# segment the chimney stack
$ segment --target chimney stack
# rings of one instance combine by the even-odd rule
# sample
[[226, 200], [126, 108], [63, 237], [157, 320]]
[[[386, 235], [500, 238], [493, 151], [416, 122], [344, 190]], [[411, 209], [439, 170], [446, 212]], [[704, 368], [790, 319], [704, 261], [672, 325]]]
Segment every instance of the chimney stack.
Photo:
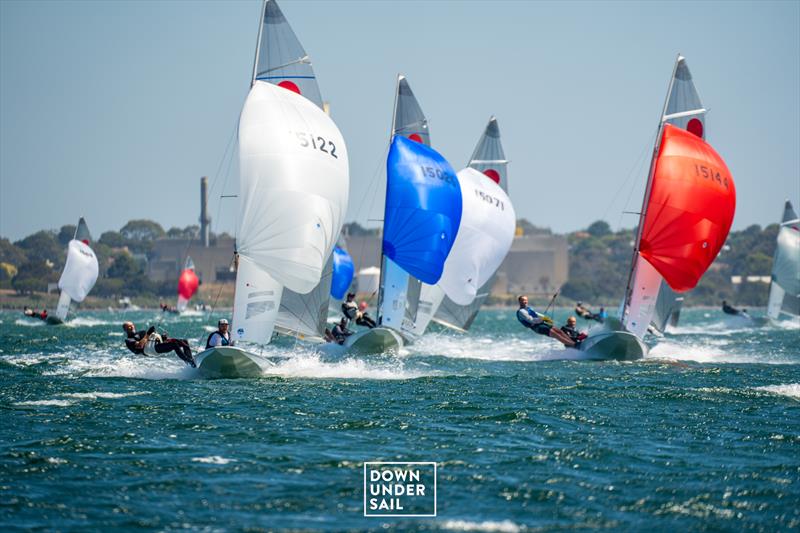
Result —
[[201, 179], [201, 185], [200, 189], [201, 195], [200, 202], [201, 200], [200, 219], [200, 232], [202, 241], [204, 247], [208, 248], [210, 243], [210, 219], [207, 208], [208, 178], [203, 176]]

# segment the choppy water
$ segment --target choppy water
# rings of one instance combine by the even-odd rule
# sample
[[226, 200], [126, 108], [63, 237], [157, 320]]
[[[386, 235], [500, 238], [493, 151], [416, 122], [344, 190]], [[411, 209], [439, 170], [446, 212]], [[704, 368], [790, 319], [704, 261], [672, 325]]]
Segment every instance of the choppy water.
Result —
[[[65, 530], [201, 529], [222, 530], [294, 528], [299, 529], [358, 530], [391, 527], [465, 531], [513, 531], [571, 528], [787, 529], [800, 527], [800, 327], [788, 322], [757, 329], [725, 323], [717, 311], [684, 310], [681, 326], [655, 346], [647, 359], [631, 363], [571, 361], [578, 355], [518, 327], [511, 311], [482, 312], [469, 336], [436, 332], [398, 357], [362, 357], [333, 360], [285, 339], [264, 350], [276, 363], [272, 375], [253, 380], [203, 380], [174, 357], [142, 359], [123, 350], [119, 314], [83, 311], [65, 327], [44, 326], [10, 313], [0, 313], [0, 528], [39, 528]], [[434, 461], [438, 463], [438, 518], [363, 518], [363, 461]], [[216, 317], [169, 317], [160, 325], [174, 335], [198, 340]], [[124, 316], [142, 326], [157, 314], [138, 311]]]

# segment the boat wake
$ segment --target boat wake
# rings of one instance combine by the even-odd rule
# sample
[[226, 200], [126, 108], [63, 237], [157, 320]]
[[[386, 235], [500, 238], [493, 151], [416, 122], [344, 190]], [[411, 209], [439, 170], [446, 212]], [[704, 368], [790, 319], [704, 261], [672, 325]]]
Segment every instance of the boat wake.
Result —
[[445, 334], [427, 334], [415, 343], [406, 347], [408, 356], [438, 356], [457, 359], [473, 359], [491, 361], [517, 361], [521, 362], [563, 360], [582, 360], [587, 359], [587, 355], [577, 350], [563, 348], [555, 340], [530, 336], [524, 337], [511, 335], [500, 338], [496, 336], [456, 336]]

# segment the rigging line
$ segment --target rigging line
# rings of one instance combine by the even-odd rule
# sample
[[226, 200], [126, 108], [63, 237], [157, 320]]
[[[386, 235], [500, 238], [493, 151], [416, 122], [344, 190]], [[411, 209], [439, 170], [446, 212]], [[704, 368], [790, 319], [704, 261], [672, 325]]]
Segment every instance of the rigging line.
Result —
[[606, 217], [609, 211], [616, 201], [618, 196], [634, 175], [636, 170], [641, 166], [644, 157], [648, 148], [653, 144], [649, 142], [644, 144], [640, 152], [633, 165], [628, 172], [625, 180], [620, 185], [614, 194], [611, 200], [607, 206], [602, 216], [601, 220], [605, 220]]
[[[219, 289], [215, 298], [211, 306], [207, 309], [205, 318], [205, 322], [208, 322], [211, 314], [216, 308], [217, 303], [222, 291], [223, 287], [224, 287], [224, 283], [220, 283]], [[235, 261], [235, 255], [228, 264], [228, 270]], [[197, 342], [202, 345], [202, 338], [205, 334], [203, 332]]]

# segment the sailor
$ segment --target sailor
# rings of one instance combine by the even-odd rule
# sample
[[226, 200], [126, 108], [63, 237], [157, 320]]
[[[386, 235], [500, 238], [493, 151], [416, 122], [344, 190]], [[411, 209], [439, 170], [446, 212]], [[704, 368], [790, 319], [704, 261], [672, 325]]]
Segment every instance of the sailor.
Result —
[[133, 323], [129, 321], [125, 321], [122, 326], [126, 334], [125, 344], [128, 349], [135, 354], [146, 355], [145, 351], [150, 340], [153, 336], [155, 341], [153, 347], [156, 353], [160, 354], [175, 351], [176, 355], [187, 364], [194, 368], [196, 365], [190, 348], [187, 340], [183, 339], [171, 339], [165, 334], [163, 337], [154, 332], [156, 327], [152, 326], [147, 330], [136, 331]]
[[359, 313], [358, 309], [358, 305], [355, 301], [355, 293], [347, 293], [345, 301], [341, 305], [342, 312], [345, 318], [349, 321], [356, 321]]
[[567, 347], [576, 347], [575, 343], [565, 332], [553, 327], [552, 319], [545, 315], [535, 312], [532, 308], [528, 307], [528, 300], [527, 296], [522, 295], [518, 297], [519, 307], [516, 314], [517, 318], [522, 325], [527, 328], [532, 329], [535, 333], [553, 338], [559, 341]]
[[359, 315], [355, 324], [365, 326], [371, 329], [377, 326], [375, 321], [369, 315], [367, 311], [367, 303], [364, 301], [360, 302], [358, 307], [359, 311]]
[[737, 316], [742, 314], [742, 311], [741, 311], [730, 305], [724, 300], [722, 302], [722, 311], [726, 314]]
[[27, 307], [25, 307], [23, 312], [25, 316], [31, 317], [33, 318], [37, 318], [43, 321], [47, 319], [48, 314], [46, 308], [40, 313], [33, 310]]
[[335, 340], [339, 344], [343, 344], [348, 336], [353, 335], [351, 334], [355, 333], [347, 328], [347, 318], [343, 317], [340, 321], [333, 329], [331, 333]]
[[561, 330], [569, 336], [576, 344], [577, 347], [582, 340], [586, 338], [586, 334], [582, 333], [577, 330], [577, 324], [576, 317], [570, 316], [567, 320], [565, 325], [561, 326]]
[[583, 305], [581, 301], [576, 302], [575, 310], [576, 314], [582, 318], [587, 319], [593, 319], [594, 315], [586, 308]]
[[209, 335], [206, 345], [206, 349], [218, 346], [228, 346], [233, 344], [230, 339], [229, 326], [228, 320], [223, 318], [218, 321], [218, 329]]
[[595, 315], [594, 314], [594, 319], [599, 322], [602, 323], [608, 318], [608, 314], [605, 310], [604, 307], [600, 307], [600, 308], [599, 312]]

